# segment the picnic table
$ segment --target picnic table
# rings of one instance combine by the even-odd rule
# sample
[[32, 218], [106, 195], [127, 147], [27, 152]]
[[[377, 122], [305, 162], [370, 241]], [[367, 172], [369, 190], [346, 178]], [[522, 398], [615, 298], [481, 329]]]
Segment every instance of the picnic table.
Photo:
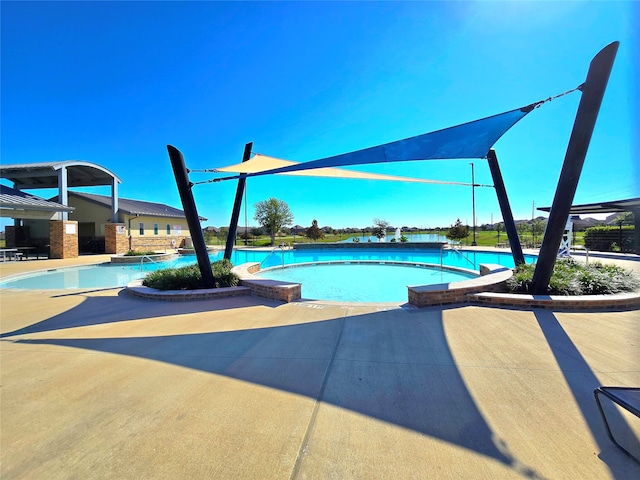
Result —
[[16, 254], [19, 250], [16, 248], [2, 248], [0, 251], [2, 253], [2, 257], [3, 261], [7, 261], [7, 257], [15, 259], [16, 258]]
[[31, 252], [35, 251], [36, 257], [38, 260], [39, 258], [39, 253], [37, 247], [31, 246], [24, 246], [20, 247], [16, 247], [18, 251], [23, 253], [24, 254], [24, 258], [29, 258], [29, 252]]

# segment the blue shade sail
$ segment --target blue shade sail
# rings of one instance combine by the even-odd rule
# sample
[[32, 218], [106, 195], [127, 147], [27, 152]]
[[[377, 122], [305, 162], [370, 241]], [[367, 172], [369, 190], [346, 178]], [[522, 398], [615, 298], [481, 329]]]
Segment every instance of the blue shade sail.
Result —
[[245, 177], [291, 172], [318, 168], [422, 160], [473, 158], [485, 158], [490, 149], [500, 137], [534, 108], [536, 104], [517, 109], [452, 127], [356, 151], [264, 171], [246, 174]]

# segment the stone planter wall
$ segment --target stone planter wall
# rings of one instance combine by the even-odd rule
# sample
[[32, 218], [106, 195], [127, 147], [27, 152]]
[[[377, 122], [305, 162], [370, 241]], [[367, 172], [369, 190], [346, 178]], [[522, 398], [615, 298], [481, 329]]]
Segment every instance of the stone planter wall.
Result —
[[178, 256], [173, 253], [167, 253], [165, 254], [159, 254], [140, 256], [129, 256], [119, 255], [111, 257], [111, 263], [116, 264], [133, 264], [148, 263], [152, 261], [156, 262], [160, 262], [169, 261], [174, 259]]
[[260, 263], [256, 262], [251, 262], [234, 267], [232, 271], [240, 277], [240, 285], [250, 288], [253, 295], [289, 303], [301, 299], [301, 284], [295, 283], [283, 282], [260, 278], [254, 275], [260, 268]]
[[504, 291], [507, 279], [511, 277], [513, 273], [511, 269], [499, 265], [485, 264], [480, 265], [481, 276], [475, 279], [449, 283], [408, 287], [408, 303], [417, 307], [422, 307], [439, 306], [467, 302], [469, 294], [481, 292], [497, 292]]

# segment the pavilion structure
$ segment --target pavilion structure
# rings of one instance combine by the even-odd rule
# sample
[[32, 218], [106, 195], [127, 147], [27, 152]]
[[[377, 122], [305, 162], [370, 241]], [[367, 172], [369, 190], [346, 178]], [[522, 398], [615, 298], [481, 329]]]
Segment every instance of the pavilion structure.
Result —
[[[111, 186], [111, 225], [116, 225], [118, 208], [118, 186], [121, 182], [120, 178], [106, 168], [90, 162], [74, 160], [61, 161], [17, 164], [0, 165], [0, 177], [13, 182], [11, 202], [3, 204], [3, 216], [9, 216], [14, 219], [14, 227], [7, 227], [9, 235], [16, 235], [16, 231], [20, 229], [20, 220], [27, 218], [40, 218], [50, 220], [50, 258], [72, 258], [78, 256], [78, 222], [69, 220], [68, 214], [74, 209], [68, 207], [68, 187]], [[21, 194], [22, 190], [41, 189], [53, 189], [58, 189], [58, 206], [46, 205], [39, 201], [35, 203], [37, 197]]]

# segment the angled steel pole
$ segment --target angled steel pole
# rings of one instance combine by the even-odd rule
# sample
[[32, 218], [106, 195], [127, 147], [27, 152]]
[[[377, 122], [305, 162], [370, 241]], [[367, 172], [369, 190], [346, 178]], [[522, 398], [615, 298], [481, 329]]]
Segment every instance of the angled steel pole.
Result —
[[[237, 227], [242, 203], [242, 197], [244, 192], [246, 180], [245, 175], [241, 174], [238, 182], [234, 204], [225, 248], [224, 258], [230, 260], [231, 257], [237, 231]], [[245, 146], [242, 162], [245, 162], [250, 159], [253, 142], [249, 142]]]
[[192, 185], [188, 178], [188, 173], [182, 153], [178, 149], [168, 144], [167, 147], [178, 189], [194, 247], [202, 278], [202, 286], [205, 288], [215, 288], [215, 283], [202, 229], [191, 189]]
[[502, 216], [514, 260], [516, 266], [525, 263], [524, 257], [518, 235], [511, 209], [496, 155], [495, 150], [491, 149], [487, 154], [487, 158]]
[[601, 104], [618, 48], [620, 42], [613, 42], [601, 50], [591, 61], [586, 80], [581, 88], [582, 94], [574, 122], [573, 128], [567, 148], [564, 161], [538, 258], [531, 285], [532, 293], [537, 294], [545, 294], [552, 274], [564, 230], [571, 208], [584, 162]]

